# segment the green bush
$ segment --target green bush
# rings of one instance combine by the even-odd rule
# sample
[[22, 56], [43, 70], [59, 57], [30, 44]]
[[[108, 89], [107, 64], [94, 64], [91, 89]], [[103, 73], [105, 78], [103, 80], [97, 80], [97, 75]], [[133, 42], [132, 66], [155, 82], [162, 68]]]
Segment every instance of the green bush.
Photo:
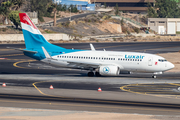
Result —
[[132, 29], [138, 34], [140, 31], [140, 29], [135, 27]]
[[127, 34], [130, 35], [132, 33], [128, 30], [127, 29]]
[[13, 23], [16, 27], [17, 29], [19, 25], [20, 27], [20, 20], [19, 15], [20, 11], [11, 11], [8, 16], [8, 17]]

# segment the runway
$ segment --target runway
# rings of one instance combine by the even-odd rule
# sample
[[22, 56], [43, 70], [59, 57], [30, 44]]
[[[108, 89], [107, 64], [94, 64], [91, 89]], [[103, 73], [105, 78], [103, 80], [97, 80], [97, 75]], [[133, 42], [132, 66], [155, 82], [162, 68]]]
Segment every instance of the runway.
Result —
[[[25, 48], [24, 44], [5, 44], [0, 46], [0, 58], [5, 58], [0, 60], [0, 83], [6, 83], [7, 87], [0, 87], [0, 106], [7, 107], [37, 108], [46, 109], [74, 110], [83, 111], [113, 112], [122, 113], [135, 113], [142, 114], [165, 115], [180, 115], [180, 92], [178, 89], [180, 86], [180, 73], [166, 73], [162, 75], [158, 75], [158, 79], [153, 79], [150, 74], [141, 74], [121, 75], [117, 77], [96, 77], [90, 78], [86, 76], [87, 71], [76, 70], [64, 68], [58, 68], [29, 58], [23, 55], [22, 52], [10, 49], [6, 49], [6, 47], [10, 47]], [[131, 51], [146, 52], [155, 54], [155, 53], [178, 52], [180, 49], [180, 42], [160, 42], [156, 43], [99, 43], [93, 44], [97, 50], [104, 49], [111, 51]], [[89, 49], [89, 43], [68, 43], [66, 44], [58, 44], [59, 46], [67, 48], [84, 49]], [[99, 87], [101, 86], [102, 92], [96, 92]], [[53, 90], [49, 89], [50, 84], [55, 88]]]

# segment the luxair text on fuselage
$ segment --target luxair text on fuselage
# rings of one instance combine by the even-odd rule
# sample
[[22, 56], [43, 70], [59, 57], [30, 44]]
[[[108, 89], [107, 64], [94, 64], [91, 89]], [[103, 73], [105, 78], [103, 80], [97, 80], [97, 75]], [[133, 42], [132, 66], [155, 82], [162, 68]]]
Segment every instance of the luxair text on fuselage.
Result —
[[142, 59], [146, 56], [138, 55], [125, 55], [125, 58], [128, 59]]

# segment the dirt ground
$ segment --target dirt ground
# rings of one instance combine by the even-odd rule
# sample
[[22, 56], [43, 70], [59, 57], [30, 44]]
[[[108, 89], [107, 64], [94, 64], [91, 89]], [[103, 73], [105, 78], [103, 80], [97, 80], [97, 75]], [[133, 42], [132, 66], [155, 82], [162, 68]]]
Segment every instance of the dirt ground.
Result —
[[146, 115], [130, 114], [112, 113], [95, 112], [79, 111], [72, 111], [54, 110], [50, 110], [34, 109], [30, 109], [12, 108], [6, 108], [2, 107], [1, 109], [0, 107], [0, 120], [73, 120], [96, 120], [94, 119], [101, 120], [163, 120], [169, 120], [170, 118], [174, 120], [179, 120], [180, 117], [178, 116], [162, 116]]
[[[62, 18], [71, 16], [76, 15], [81, 13], [71, 13], [70, 15], [70, 12], [67, 12], [59, 11], [57, 15], [57, 16], [60, 16], [60, 18]], [[46, 22], [50, 22], [54, 20], [54, 18], [47, 17], [43, 17], [44, 21], [45, 22], [38, 21], [40, 25], [41, 24], [46, 23]], [[59, 19], [59, 17], [58, 18], [56, 19]]]

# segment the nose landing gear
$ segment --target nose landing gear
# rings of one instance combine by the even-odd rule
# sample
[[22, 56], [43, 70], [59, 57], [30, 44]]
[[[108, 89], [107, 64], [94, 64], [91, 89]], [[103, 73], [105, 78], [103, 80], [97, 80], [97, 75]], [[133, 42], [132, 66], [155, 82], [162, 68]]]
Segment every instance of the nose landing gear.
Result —
[[153, 75], [152, 78], [157, 78], [157, 76], [155, 75]]

